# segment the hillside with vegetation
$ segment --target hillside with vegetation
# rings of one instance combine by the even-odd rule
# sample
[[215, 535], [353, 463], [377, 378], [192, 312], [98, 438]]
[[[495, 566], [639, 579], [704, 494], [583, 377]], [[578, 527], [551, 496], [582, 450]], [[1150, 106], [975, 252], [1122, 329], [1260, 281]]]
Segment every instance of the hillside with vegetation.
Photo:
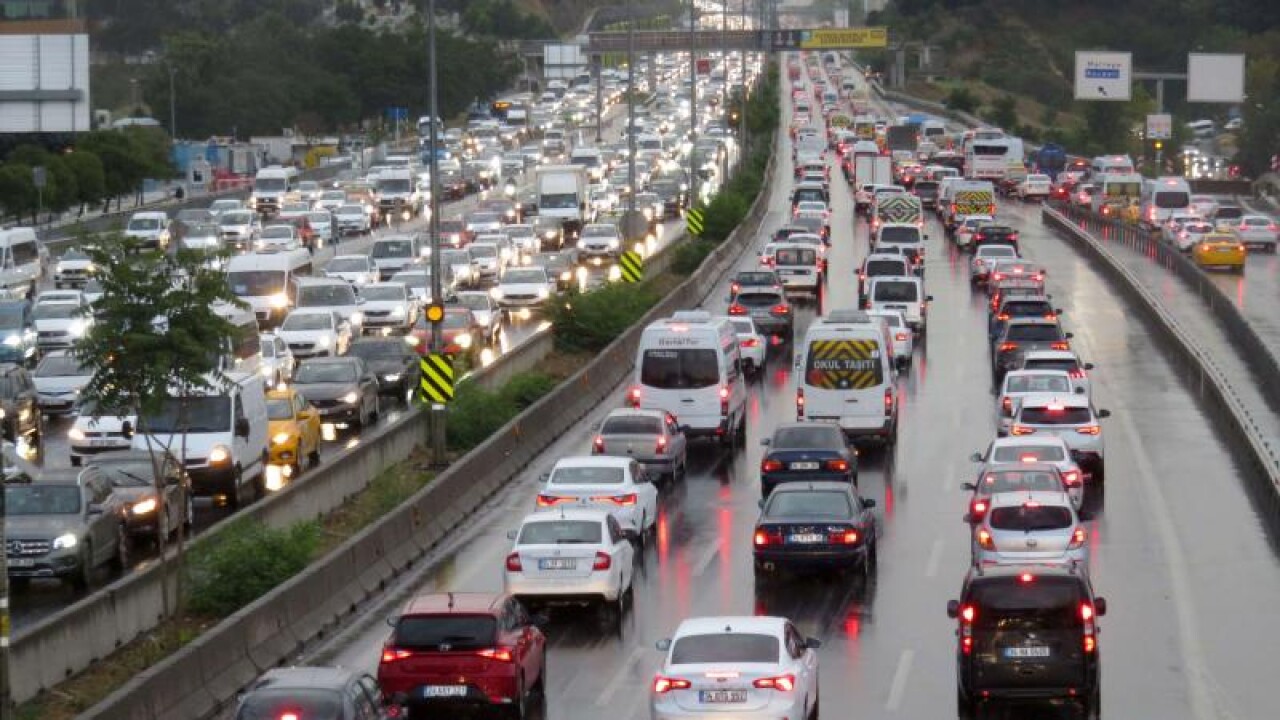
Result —
[[[947, 62], [944, 74], [933, 83], [915, 82], [911, 88], [964, 109], [976, 109], [987, 118], [1013, 122], [1027, 136], [1065, 141], [1084, 152], [1120, 149], [1143, 150], [1132, 131], [1148, 112], [1155, 112], [1154, 88], [1137, 86], [1131, 103], [1079, 102], [1073, 100], [1074, 51], [1107, 49], [1132, 52], [1135, 69], [1184, 72], [1187, 52], [1244, 52], [1247, 57], [1247, 101], [1239, 109], [1245, 128], [1236, 140], [1240, 161], [1250, 173], [1264, 170], [1280, 144], [1280, 3], [1249, 0], [1074, 0], [1068, 3], [1033, 0], [892, 0], [887, 10], [868, 19], [873, 24], [888, 24], [897, 37], [924, 41], [940, 47]], [[1187, 105], [1184, 82], [1169, 82], [1165, 89], [1165, 106], [1180, 122], [1202, 117], [1225, 119], [1230, 108], [1220, 105]]]

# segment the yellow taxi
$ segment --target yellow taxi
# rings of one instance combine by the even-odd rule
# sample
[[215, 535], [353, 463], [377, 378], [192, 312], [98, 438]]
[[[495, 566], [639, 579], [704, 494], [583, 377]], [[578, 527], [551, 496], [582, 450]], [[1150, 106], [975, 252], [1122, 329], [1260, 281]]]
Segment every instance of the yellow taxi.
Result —
[[1233, 233], [1214, 232], [1204, 235], [1200, 242], [1195, 245], [1192, 252], [1192, 258], [1197, 265], [1206, 269], [1213, 268], [1224, 269], [1240, 273], [1244, 272], [1246, 257], [1246, 248]]
[[319, 412], [299, 393], [294, 388], [268, 391], [266, 399], [268, 413], [269, 459], [270, 464], [281, 467], [287, 477], [296, 477], [302, 471], [302, 460], [306, 459], [311, 466], [318, 465], [322, 425]]

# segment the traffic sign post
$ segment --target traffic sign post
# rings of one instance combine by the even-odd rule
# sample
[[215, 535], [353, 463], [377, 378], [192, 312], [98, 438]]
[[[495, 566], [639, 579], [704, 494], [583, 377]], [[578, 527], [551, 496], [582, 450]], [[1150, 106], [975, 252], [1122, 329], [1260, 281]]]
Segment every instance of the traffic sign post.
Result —
[[830, 28], [783, 30], [774, 30], [769, 33], [769, 49], [776, 51], [801, 50], [831, 50], [854, 49], [885, 48], [888, 44], [888, 29], [884, 27], [862, 27], [858, 28]]
[[[718, 47], [724, 50], [761, 51], [814, 50], [838, 50], [884, 48], [888, 46], [888, 27], [855, 27], [851, 28], [820, 28], [777, 30], [738, 30], [638, 31], [634, 33], [634, 52], [688, 52], [691, 47]], [[595, 55], [626, 52], [628, 48], [628, 32], [593, 32], [588, 35], [587, 53]]]
[[622, 278], [629, 283], [638, 283], [643, 279], [644, 267], [644, 261], [641, 254], [633, 250], [629, 250], [622, 253], [619, 258], [619, 265], [621, 270]]
[[1132, 68], [1132, 53], [1124, 52], [1076, 51], [1075, 56], [1075, 99], [1094, 101], [1127, 101], [1131, 100]]
[[700, 207], [691, 207], [686, 213], [686, 227], [689, 234], [695, 237], [701, 237], [704, 229], [704, 210]]
[[435, 405], [445, 405], [453, 401], [454, 395], [454, 370], [452, 357], [448, 355], [432, 353], [420, 358], [420, 372], [419, 393], [423, 402]]

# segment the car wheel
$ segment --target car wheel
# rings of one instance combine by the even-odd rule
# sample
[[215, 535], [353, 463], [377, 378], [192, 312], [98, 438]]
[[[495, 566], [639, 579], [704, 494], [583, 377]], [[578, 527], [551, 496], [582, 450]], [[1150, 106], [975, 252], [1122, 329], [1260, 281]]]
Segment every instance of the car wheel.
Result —
[[71, 584], [76, 591], [85, 591], [90, 587], [93, 570], [92, 560], [93, 556], [93, 550], [92, 543], [87, 541], [81, 555], [79, 567], [76, 572], [69, 580]]
[[508, 717], [511, 720], [524, 720], [527, 716], [527, 699], [528, 695], [522, 680], [518, 686], [517, 695], [513, 704], [508, 711]]
[[157, 521], [157, 532], [154, 541], [158, 549], [162, 542], [170, 537], [173, 531], [170, 516], [172, 508], [167, 505], [164, 508], [164, 512], [159, 514]]
[[814, 702], [811, 708], [808, 716], [809, 720], [819, 720], [820, 716], [820, 698], [815, 698]]
[[957, 717], [961, 720], [974, 720], [976, 713], [974, 704], [957, 688]]
[[185, 531], [190, 532], [193, 527], [194, 521], [194, 501], [189, 491], [185, 493], [186, 497], [183, 526]]
[[238, 465], [234, 470], [228, 486], [224, 488], [224, 492], [228, 506], [234, 511], [240, 509], [243, 504], [241, 495], [242, 489], [242, 470]]
[[117, 533], [117, 549], [111, 561], [112, 567], [114, 570], [122, 572], [126, 570], [130, 567], [132, 553], [131, 540], [126, 528], [124, 524], [120, 524]]
[[313, 468], [318, 466], [321, 461], [319, 447], [319, 438], [317, 438], [314, 446], [307, 456], [309, 466]]

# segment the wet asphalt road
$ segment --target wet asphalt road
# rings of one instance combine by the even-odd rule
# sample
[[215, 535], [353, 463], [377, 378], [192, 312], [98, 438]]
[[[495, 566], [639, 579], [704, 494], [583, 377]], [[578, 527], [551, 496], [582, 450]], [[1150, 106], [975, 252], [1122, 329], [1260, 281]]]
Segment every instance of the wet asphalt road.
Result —
[[[616, 630], [589, 613], [564, 613], [550, 623], [548, 717], [558, 720], [647, 718], [648, 685], [662, 657], [652, 646], [688, 616], [764, 612], [792, 617], [804, 634], [821, 638], [821, 701], [830, 718], [954, 718], [954, 624], [945, 617], [944, 604], [957, 593], [968, 559], [962, 483], [977, 470], [966, 458], [994, 436], [983, 297], [967, 285], [967, 256], [955, 253], [931, 219], [926, 285], [933, 297], [927, 341], [919, 345], [913, 368], [899, 378], [902, 435], [894, 453], [864, 449], [860, 476], [863, 493], [877, 501], [882, 529], [878, 578], [863, 591], [840, 580], [805, 579], [764, 594], [755, 589], [749, 551], [759, 489], [760, 441], [775, 423], [793, 418], [793, 387], [786, 359], [775, 358], [751, 394], [748, 444], [732, 456], [703, 446], [693, 451], [687, 478], [664, 498], [656, 541], [647, 548], [636, 576], [635, 603]], [[1111, 293], [1096, 270], [1040, 224], [1038, 208], [1005, 203], [1000, 213], [1020, 230], [1026, 256], [1049, 266], [1049, 287], [1083, 358], [1097, 365], [1092, 375], [1096, 404], [1115, 413], [1103, 426], [1109, 455], [1106, 496], [1089, 527], [1095, 586], [1111, 607], [1099, 625], [1105, 716], [1126, 719], [1248, 720], [1273, 716], [1271, 648], [1280, 646], [1274, 603], [1280, 595], [1280, 567], [1263, 524], [1246, 495], [1244, 478], [1228, 447], [1130, 309]], [[591, 428], [610, 408], [604, 407], [558, 442], [386, 601], [303, 661], [374, 670], [387, 629], [382, 621], [410, 592], [495, 591], [502, 587], [502, 560], [511, 545], [505, 536], [533, 506], [538, 475], [562, 455], [588, 453]], [[828, 308], [854, 305], [853, 270], [868, 248], [865, 223], [853, 221], [849, 187], [833, 172], [833, 240]], [[779, 154], [772, 202], [757, 244], [784, 220], [791, 163]], [[1031, 718], [1070, 717], [1061, 708], [1045, 707], [1011, 716]], [[798, 331], [814, 317], [811, 307], [798, 314]], [[724, 312], [723, 292], [717, 292], [708, 309]], [[754, 265], [754, 253], [746, 253], [742, 266]]]

